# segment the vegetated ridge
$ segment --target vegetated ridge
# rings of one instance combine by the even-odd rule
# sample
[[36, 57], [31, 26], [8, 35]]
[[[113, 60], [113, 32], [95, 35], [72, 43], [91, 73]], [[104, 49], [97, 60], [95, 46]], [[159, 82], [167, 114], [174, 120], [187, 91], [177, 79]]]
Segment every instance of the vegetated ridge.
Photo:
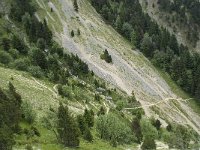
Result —
[[[142, 105], [148, 117], [152, 114], [152, 109], [144, 106], [149, 106], [163, 100], [163, 103], [158, 103], [161, 112], [160, 115], [171, 120], [181, 123], [185, 123], [191, 125], [198, 133], [198, 115], [191, 110], [187, 105], [181, 101], [178, 102], [184, 105], [184, 113], [181, 113], [177, 108], [168, 101], [164, 99], [179, 99], [179, 97], [175, 94], [173, 92], [167, 84], [162, 78], [159, 73], [143, 55], [136, 50], [132, 50], [132, 46], [114, 30], [110, 26], [105, 24], [101, 18], [91, 6], [88, 1], [79, 0], [79, 12], [74, 11], [73, 2], [69, 0], [70, 1], [49, 2], [45, 4], [38, 0], [38, 3], [43, 11], [42, 14], [48, 18], [47, 12], [52, 8], [62, 26], [58, 28], [63, 28], [60, 33], [58, 32], [54, 32], [57, 39], [66, 49], [75, 54], [76, 54], [84, 61], [88, 64], [90, 69], [94, 71], [97, 75], [115, 85], [130, 94], [133, 90], [137, 99]], [[113, 64], [108, 64], [100, 59], [100, 55], [106, 48], [113, 60]], [[79, 29], [82, 35], [71, 38], [71, 31], [74, 30], [75, 32]], [[53, 29], [56, 28], [53, 19], [52, 21], [49, 16], [49, 24]], [[183, 114], [188, 113], [195, 115], [189, 119]]]

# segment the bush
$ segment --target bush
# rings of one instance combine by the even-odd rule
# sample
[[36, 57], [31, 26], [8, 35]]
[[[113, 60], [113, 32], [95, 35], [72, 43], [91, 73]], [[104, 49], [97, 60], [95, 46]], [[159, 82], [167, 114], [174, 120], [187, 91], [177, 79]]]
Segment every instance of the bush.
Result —
[[68, 86], [62, 86], [62, 90], [63, 94], [62, 96], [66, 97], [70, 97], [71, 90], [70, 90]]
[[101, 54], [100, 58], [104, 60], [108, 63], [112, 63], [112, 61], [111, 54], [110, 56], [107, 50], [105, 50], [103, 54]]
[[174, 147], [180, 149], [188, 149], [189, 144], [191, 137], [191, 133], [189, 129], [181, 125], [176, 125], [174, 128], [173, 132], [174, 133], [170, 132], [171, 133], [169, 139], [168, 138], [168, 143], [170, 147]]
[[71, 33], [71, 37], [74, 37], [74, 31], [72, 29]]
[[124, 108], [126, 104], [125, 101], [121, 100], [117, 101], [117, 102], [116, 106], [117, 104], [116, 108], [119, 112], [120, 111]]
[[142, 135], [145, 137], [147, 137], [155, 139], [158, 137], [158, 133], [157, 129], [153, 126], [149, 120], [143, 118], [143, 119], [140, 120], [140, 123], [142, 131]]
[[32, 66], [28, 68], [28, 72], [32, 74], [31, 75], [37, 78], [39, 78], [44, 77], [44, 73], [43, 73], [41, 68], [38, 66]]
[[87, 127], [84, 132], [83, 134], [83, 138], [89, 142], [92, 142], [93, 138], [93, 137], [91, 133], [89, 128]]
[[130, 127], [121, 120], [116, 116], [112, 114], [107, 114], [109, 115], [102, 115], [99, 117], [98, 117], [96, 125], [96, 129], [100, 136], [100, 138], [107, 140], [111, 142], [113, 146], [116, 146], [118, 144], [130, 144], [130, 143], [134, 138], [134, 137], [130, 128]]
[[26, 43], [17, 36], [15, 34], [12, 38], [11, 42], [13, 47], [14, 48], [18, 50], [19, 52], [20, 53], [24, 55], [26, 55], [28, 52], [28, 47], [24, 44]]
[[31, 124], [35, 121], [36, 117], [36, 115], [31, 104], [26, 101], [23, 102], [21, 108], [22, 106], [22, 115], [25, 121], [26, 121], [30, 124]]
[[15, 49], [11, 49], [8, 51], [13, 58], [16, 59], [19, 57], [19, 51], [18, 51]]
[[27, 146], [26, 144], [26, 150], [33, 150], [32, 146], [28, 144]]
[[27, 58], [22, 58], [15, 60], [13, 64], [13, 67], [17, 69], [18, 70], [27, 71], [29, 66], [30, 66], [31, 63], [29, 59]]
[[9, 64], [12, 60], [13, 62], [13, 59], [10, 54], [4, 51], [0, 51], [0, 63], [8, 65], [6, 64]]
[[11, 42], [9, 38], [5, 37], [4, 37], [1, 39], [1, 43], [3, 50], [8, 51], [10, 49], [11, 43], [10, 45]]
[[152, 150], [156, 149], [156, 144], [153, 138], [149, 137], [145, 137], [144, 141], [141, 147], [142, 150]]
[[41, 135], [37, 128], [33, 126], [32, 125], [31, 129], [34, 133], [36, 136], [40, 137]]

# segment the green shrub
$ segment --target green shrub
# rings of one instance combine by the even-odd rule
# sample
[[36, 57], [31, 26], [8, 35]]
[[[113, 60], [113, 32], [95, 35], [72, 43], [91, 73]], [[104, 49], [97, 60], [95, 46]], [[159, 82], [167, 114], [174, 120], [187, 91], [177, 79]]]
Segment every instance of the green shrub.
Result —
[[8, 64], [13, 61], [13, 59], [10, 54], [4, 51], [0, 51], [0, 63], [8, 65], [6, 64]]
[[23, 102], [21, 108], [22, 106], [22, 115], [25, 121], [26, 121], [30, 124], [31, 124], [35, 121], [36, 117], [36, 115], [31, 104], [29, 102], [25, 101]]
[[32, 146], [28, 144], [27, 146], [26, 144], [26, 150], [33, 150]]
[[100, 58], [104, 60], [108, 63], [112, 63], [112, 59], [111, 54], [110, 56], [107, 50], [105, 50], [103, 54], [100, 55]]
[[27, 58], [22, 58], [15, 60], [13, 64], [13, 67], [17, 69], [18, 70], [27, 71], [29, 66], [30, 66], [31, 63], [29, 59]]
[[19, 57], [19, 51], [18, 51], [15, 49], [11, 49], [8, 51], [13, 58], [16, 59]]
[[75, 35], [73, 29], [71, 32], [71, 37], [75, 37], [73, 36]]
[[143, 137], [147, 137], [155, 139], [158, 138], [158, 132], [156, 128], [152, 125], [150, 121], [144, 118], [143, 117], [140, 121], [140, 123], [142, 131]]
[[4, 36], [1, 40], [1, 43], [3, 50], [8, 51], [9, 50], [11, 46], [11, 42], [9, 38], [5, 37]]
[[32, 66], [28, 68], [28, 72], [32, 74], [31, 75], [37, 78], [45, 77], [44, 76], [44, 74], [42, 70], [39, 66]]
[[113, 146], [116, 146], [118, 144], [130, 144], [134, 137], [130, 128], [130, 127], [121, 120], [116, 116], [112, 114], [107, 114], [109, 115], [102, 115], [98, 117], [96, 125], [96, 129], [100, 136], [100, 138], [107, 140], [111, 142]]
[[87, 127], [84, 132], [83, 134], [83, 138], [89, 142], [92, 142], [93, 138], [93, 137], [89, 128]]
[[155, 150], [156, 149], [156, 145], [155, 140], [151, 137], [145, 137], [144, 141], [141, 147], [142, 150]]
[[117, 101], [117, 102], [116, 106], [117, 104], [116, 108], [119, 112], [120, 111], [124, 108], [126, 104], [125, 101], [121, 100]]

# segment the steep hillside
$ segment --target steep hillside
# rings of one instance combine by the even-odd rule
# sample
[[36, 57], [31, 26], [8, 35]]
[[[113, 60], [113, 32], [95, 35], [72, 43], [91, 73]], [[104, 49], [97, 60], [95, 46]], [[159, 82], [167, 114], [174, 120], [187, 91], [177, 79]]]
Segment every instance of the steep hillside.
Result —
[[[107, 1], [83, 0], [14, 0], [2, 0], [0, 8], [0, 149], [4, 150], [19, 149], [47, 150], [78, 149], [112, 150], [116, 149], [127, 150], [136, 149], [140, 150], [151, 149], [167, 149], [172, 148], [183, 149], [199, 147], [200, 135], [200, 124], [199, 107], [195, 105], [195, 101], [182, 91], [171, 79], [169, 75], [159, 68], [155, 68], [149, 60], [137, 48], [142, 47], [153, 55], [153, 42], [147, 32], [154, 27], [163, 37], [168, 36], [168, 42], [161, 41], [158, 47], [164, 45], [168, 47], [167, 43], [172, 43], [171, 50], [179, 50], [179, 46], [174, 38], [164, 30], [159, 32], [159, 28], [143, 13], [141, 7], [133, 7], [137, 17], [139, 9], [141, 15], [138, 19], [142, 35], [135, 46], [136, 35], [133, 28], [131, 34], [131, 43], [114, 30], [112, 26], [108, 25], [104, 19], [106, 15], [102, 18], [93, 7], [93, 3], [101, 4]], [[115, 14], [109, 13], [108, 9], [118, 11], [116, 7], [120, 5], [122, 12], [126, 13], [127, 4], [109, 1], [100, 13], [108, 13], [108, 18]], [[130, 24], [125, 22], [124, 33], [130, 36]], [[179, 73], [180, 68], [175, 61], [175, 71]], [[135, 2], [132, 6], [140, 6], [139, 1]], [[192, 86], [198, 91], [197, 83]], [[179, 83], [187, 82], [181, 80]], [[194, 75], [198, 75], [198, 70]]]
[[[142, 105], [147, 115], [149, 116], [154, 113], [150, 107], [155, 105], [158, 106], [161, 117], [181, 123], [191, 125], [199, 133], [198, 124], [200, 117], [196, 114], [175, 94], [173, 92], [158, 72], [142, 54], [136, 50], [132, 50], [132, 46], [108, 25], [106, 25], [99, 15], [95, 11], [91, 6], [88, 1], [79, 1], [79, 13], [75, 12], [74, 10], [72, 1], [68, 0], [53, 1], [44, 3], [39, 0], [37, 2], [41, 9], [38, 13], [39, 18], [46, 17], [52, 29], [64, 29], [55, 32], [56, 39], [69, 51], [77, 55], [88, 64], [90, 69], [94, 71], [97, 75], [125, 91], [129, 94], [134, 91], [137, 99]], [[106, 48], [111, 55], [113, 60], [113, 64], [109, 64], [100, 59], [100, 55]], [[174, 100], [184, 106], [184, 113], [171, 102]], [[73, 39], [70, 34], [73, 29], [75, 32], [75, 36]], [[191, 112], [194, 116], [188, 119], [186, 116], [191, 116], [186, 114]], [[82, 34], [79, 37], [76, 33], [79, 28]], [[50, 8], [54, 9], [52, 13], [50, 13]], [[60, 24], [56, 23], [60, 22]]]
[[[113, 105], [110, 101], [106, 100], [106, 96], [101, 95], [102, 99], [98, 101], [94, 101], [93, 97], [96, 92], [95, 88], [91, 85], [87, 83], [87, 88], [80, 88], [76, 86], [74, 87], [73, 92], [69, 93], [72, 95], [70, 99], [64, 98], [60, 96], [57, 92], [57, 86], [46, 80], [37, 79], [33, 77], [29, 74], [25, 72], [18, 71], [11, 69], [0, 67], [0, 82], [1, 88], [6, 89], [9, 81], [11, 81], [22, 98], [22, 101], [31, 106], [32, 110], [35, 115], [35, 119], [34, 126], [38, 129], [41, 136], [39, 137], [32, 137], [29, 139], [24, 135], [20, 134], [15, 136], [16, 144], [13, 148], [17, 150], [22, 149], [28, 144], [32, 143], [33, 149], [51, 150], [49, 149], [55, 150], [55, 149], [59, 150], [64, 149], [62, 145], [57, 143], [56, 140], [57, 140], [53, 132], [44, 127], [43, 119], [50, 116], [51, 110], [55, 110], [59, 107], [59, 102], [67, 103], [70, 111], [74, 115], [84, 114], [83, 113], [85, 109], [93, 109], [94, 113], [96, 114], [102, 106], [106, 109], [106, 113], [109, 113], [110, 109], [114, 109]], [[93, 129], [95, 140], [94, 138], [93, 143], [89, 143], [81, 139], [80, 149], [100, 149], [98, 150], [104, 149], [108, 149], [112, 150], [116, 149], [109, 145], [109, 143], [103, 140], [101, 140], [97, 137], [94, 129]], [[19, 126], [23, 129], [29, 129], [32, 127], [29, 123], [22, 121]], [[116, 100], [119, 98], [125, 99], [128, 97], [120, 97], [124, 94], [115, 94], [111, 96]], [[70, 79], [70, 82], [83, 82], [75, 77]], [[124, 147], [131, 148], [136, 147], [136, 145], [128, 145]], [[125, 112], [124, 114], [129, 118], [132, 119], [130, 114]], [[68, 90], [72, 90], [70, 86], [67, 86]], [[120, 145], [117, 149], [123, 149]], [[99, 148], [94, 147], [99, 146]]]
[[[190, 2], [190, 4], [181, 5], [185, 2], [177, 2], [176, 4], [172, 3], [176, 6], [171, 5], [170, 7], [170, 1], [167, 0], [163, 2], [163, 6], [158, 4], [158, 0], [147, 1], [145, 0], [140, 0], [141, 5], [143, 6], [144, 12], [148, 13], [151, 18], [155, 21], [161, 26], [167, 28], [167, 29], [171, 34], [175, 34], [177, 39], [179, 43], [189, 47], [190, 50], [194, 52], [200, 52], [200, 39], [199, 41], [200, 35], [199, 36], [200, 29], [198, 21], [197, 23], [199, 16], [198, 18], [199, 2], [195, 1], [197, 4]], [[192, 18], [194, 14], [191, 14], [191, 12], [196, 13], [195, 15], [197, 21], [196, 21]], [[160, 7], [164, 7], [165, 9], [160, 8]], [[177, 8], [172, 8], [175, 7]]]

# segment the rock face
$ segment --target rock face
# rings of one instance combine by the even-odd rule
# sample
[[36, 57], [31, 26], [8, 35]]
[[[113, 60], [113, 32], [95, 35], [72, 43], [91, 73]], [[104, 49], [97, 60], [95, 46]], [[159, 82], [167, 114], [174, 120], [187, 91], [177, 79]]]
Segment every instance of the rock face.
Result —
[[[165, 81], [165, 80], [161, 78], [158, 72], [142, 54], [136, 50], [132, 50], [132, 46], [130, 44], [108, 25], [106, 25], [87, 0], [79, 0], [79, 12], [74, 12], [73, 3], [71, 0], [59, 0], [56, 4], [49, 2], [47, 6], [48, 6], [54, 10], [54, 14], [60, 22], [63, 29], [62, 33], [57, 32], [53, 23], [51, 25], [55, 32], [56, 39], [70, 52], [78, 55], [81, 59], [87, 63], [90, 69], [94, 71], [95, 74], [124, 91], [130, 95], [134, 91], [136, 98], [142, 105], [147, 116], [154, 114], [150, 108], [155, 105], [159, 110], [162, 117], [181, 123], [190, 124], [197, 132], [199, 127], [187, 118], [178, 108], [171, 104], [171, 100], [178, 98], [172, 91]], [[111, 64], [107, 63], [100, 58], [100, 55], [106, 48], [112, 57], [113, 63]], [[73, 29], [75, 36], [72, 38], [70, 34]], [[200, 119], [196, 114], [192, 113], [197, 118], [195, 121]], [[47, 17], [53, 17], [47, 12]], [[80, 35], [77, 34], [78, 28], [80, 31]], [[37, 2], [42, 4], [41, 0]], [[175, 100], [179, 103], [182, 101]]]

